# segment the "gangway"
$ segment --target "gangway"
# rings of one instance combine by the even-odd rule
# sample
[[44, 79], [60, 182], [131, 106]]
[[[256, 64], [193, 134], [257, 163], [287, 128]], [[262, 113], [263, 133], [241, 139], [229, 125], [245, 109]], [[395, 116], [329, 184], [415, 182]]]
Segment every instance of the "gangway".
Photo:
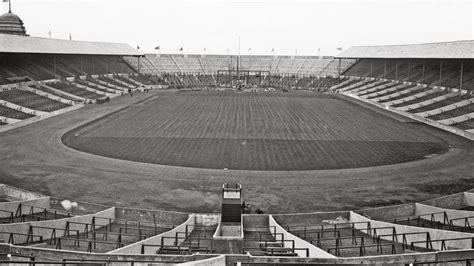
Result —
[[239, 253], [243, 245], [244, 233], [243, 235], [242, 215], [242, 187], [240, 183], [226, 183], [222, 185], [222, 202], [221, 219], [213, 237], [217, 253]]

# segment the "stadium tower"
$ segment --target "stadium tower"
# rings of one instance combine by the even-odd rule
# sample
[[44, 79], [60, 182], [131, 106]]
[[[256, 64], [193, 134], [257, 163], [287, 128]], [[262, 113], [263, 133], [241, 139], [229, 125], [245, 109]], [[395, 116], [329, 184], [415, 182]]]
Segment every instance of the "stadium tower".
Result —
[[0, 33], [7, 34], [11, 34], [27, 36], [25, 27], [24, 26], [23, 21], [16, 15], [11, 12], [11, 3], [9, 0], [9, 8], [8, 12], [0, 16]]

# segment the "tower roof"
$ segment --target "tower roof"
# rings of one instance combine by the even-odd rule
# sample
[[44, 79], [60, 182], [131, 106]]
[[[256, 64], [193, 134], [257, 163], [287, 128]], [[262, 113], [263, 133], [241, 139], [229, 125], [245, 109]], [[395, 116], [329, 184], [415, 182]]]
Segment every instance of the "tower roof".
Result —
[[23, 35], [27, 36], [26, 31], [23, 22], [18, 16], [10, 12], [9, 12], [0, 16], [0, 33], [8, 34]]

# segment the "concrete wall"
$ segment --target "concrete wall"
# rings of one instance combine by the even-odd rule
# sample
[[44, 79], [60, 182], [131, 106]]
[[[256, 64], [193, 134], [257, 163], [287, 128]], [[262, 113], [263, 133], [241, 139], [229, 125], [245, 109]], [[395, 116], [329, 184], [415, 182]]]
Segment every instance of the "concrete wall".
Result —
[[[219, 217], [219, 221], [218, 226], [215, 231], [213, 235], [213, 246], [215, 253], [225, 254], [232, 253], [240, 253], [243, 247], [244, 231], [244, 226], [243, 228], [244, 220], [243, 215], [240, 225], [239, 224], [233, 225], [228, 225], [224, 226]], [[268, 225], [268, 221], [266, 224]]]
[[[357, 265], [361, 264], [376, 265], [402, 265], [420, 263], [426, 263], [437, 264], [433, 262], [452, 262], [446, 265], [465, 265], [466, 260], [474, 260], [474, 250], [457, 250], [455, 251], [432, 252], [420, 253], [411, 253], [377, 256], [337, 258], [293, 258], [273, 257], [237, 255], [238, 254], [226, 255], [226, 261], [227, 265], [235, 265], [238, 263], [261, 264], [281, 264], [290, 263], [295, 265], [312, 264], [348, 264]], [[453, 264], [452, 261], [459, 261], [459, 264]]]
[[[188, 229], [192, 230], [192, 227], [195, 223], [195, 214], [190, 214], [187, 220], [183, 223], [171, 230], [163, 233], [123, 247], [112, 251], [108, 252], [108, 254], [141, 254], [141, 249], [143, 244], [152, 244], [157, 245], [161, 244], [162, 237], [175, 237], [177, 232], [186, 232], [186, 226], [192, 226]], [[156, 253], [157, 247], [154, 248], [150, 247], [145, 250], [145, 254]], [[175, 239], [165, 239], [164, 242], [165, 245], [172, 245]], [[179, 240], [182, 241], [184, 240]]]
[[[65, 228], [68, 221], [73, 222], [87, 223], [91, 223], [94, 216], [115, 219], [115, 208], [113, 207], [106, 210], [93, 214], [86, 215], [82, 216], [76, 216], [68, 218], [53, 220], [38, 221], [21, 223], [0, 224], [0, 232], [25, 233], [23, 234], [27, 234], [30, 226], [39, 226], [57, 228]], [[35, 235], [39, 235], [43, 237], [43, 240], [50, 239], [52, 231], [51, 229], [47, 229], [35, 228], [33, 232]], [[107, 224], [109, 222], [104, 219], [97, 219], [96, 222], [96, 227], [98, 228]], [[83, 233], [84, 230], [84, 226], [76, 225], [71, 225], [71, 229], [76, 229]], [[15, 236], [15, 241], [18, 242], [25, 241], [27, 236]], [[0, 233], [0, 237], [4, 239], [8, 239], [8, 234]], [[59, 234], [64, 233], [64, 231], [58, 231]]]
[[464, 205], [469, 206], [474, 206], [474, 193], [468, 192], [464, 192], [464, 196], [463, 201]]
[[[324, 258], [276, 257], [250, 256], [242, 254], [231, 254], [225, 255], [225, 266], [226, 265], [236, 265], [236, 263], [272, 264], [285, 263], [291, 263], [295, 265], [310, 264], [369, 264], [373, 265], [390, 264], [403, 265], [417, 262], [419, 263], [448, 262], [466, 260], [474, 260], [474, 250], [450, 250], [452, 251], [417, 253], [410, 253], [390, 255], [342, 258]], [[130, 266], [130, 261], [149, 261], [147, 262], [134, 262], [134, 266], [148, 266], [152, 264], [167, 265], [174, 265], [185, 262], [205, 262], [207, 259], [216, 258], [216, 255], [201, 254], [189, 255], [155, 255], [109, 254], [91, 253], [49, 249], [44, 249], [32, 247], [13, 246], [6, 244], [0, 244], [0, 250], [4, 253], [12, 253], [22, 255], [34, 256], [36, 261], [61, 261], [64, 259], [71, 261], [72, 259], [121, 261], [123, 262], [106, 262], [110, 266]], [[222, 262], [218, 265], [224, 265]]]
[[349, 219], [349, 211], [340, 211], [338, 212], [323, 212], [305, 213], [283, 214], [274, 214], [273, 217], [279, 224], [285, 227], [290, 226], [307, 226], [319, 224], [327, 222], [334, 220], [338, 218]]
[[[411, 226], [402, 225], [385, 222], [380, 221], [372, 220], [357, 213], [351, 211], [351, 222], [370, 222], [371, 228], [380, 227], [395, 227], [396, 233], [401, 234], [401, 233], [424, 232], [429, 232], [431, 240], [438, 240], [452, 238], [470, 237], [474, 237], [474, 234], [465, 233], [452, 231], [440, 230], [435, 229]], [[448, 248], [465, 249], [471, 249], [471, 240], [462, 240], [460, 241], [450, 241], [446, 243]], [[419, 234], [421, 235], [407, 235], [406, 237], [409, 245], [415, 241], [425, 241], [427, 236]], [[392, 234], [392, 229], [381, 229], [376, 231], [378, 235], [387, 234]], [[441, 242], [433, 243], [433, 248], [437, 250], [441, 250]], [[357, 229], [365, 229], [365, 226], [361, 224], [356, 224], [353, 226]], [[425, 247], [424, 243], [415, 245], [424, 248]], [[390, 241], [393, 239], [390, 237], [385, 237], [383, 238]]]
[[225, 255], [221, 255], [216, 257], [196, 261], [181, 263], [180, 263], [176, 265], [195, 266], [221, 266], [226, 264], [226, 257]]
[[389, 206], [366, 209], [358, 210], [356, 212], [363, 215], [367, 216], [373, 219], [380, 220], [390, 220], [396, 218], [411, 216], [415, 215], [415, 207], [414, 203], [409, 203], [411, 204], [406, 204]]
[[217, 214], [211, 213], [209, 214], [195, 214], [195, 224], [199, 225], [210, 226], [214, 226], [220, 223], [221, 214]]
[[419, 203], [448, 209], [459, 209], [465, 207], [466, 205], [464, 202], [464, 193], [460, 192], [462, 193], [458, 193], [441, 197], [424, 201]]
[[14, 201], [12, 200], [18, 201], [31, 200], [45, 197], [44, 195], [37, 193], [25, 190], [7, 185], [2, 184], [2, 195], [6, 197], [7, 200]]
[[[448, 219], [453, 219], [474, 216], [474, 212], [470, 211], [460, 210], [446, 209], [432, 206], [416, 203], [416, 216], [425, 214], [429, 214], [441, 212], [446, 212]], [[435, 221], [438, 221], [443, 222], [444, 220], [444, 214], [440, 213], [441, 214], [434, 214]], [[464, 226], [464, 219], [462, 220], [453, 221], [453, 224], [456, 225], [460, 226]], [[474, 218], [470, 218], [469, 221], [470, 223], [474, 224]], [[425, 219], [430, 219], [432, 215], [423, 217]]]
[[158, 210], [136, 209], [130, 208], [116, 208], [116, 218], [118, 219], [137, 220], [138, 216], [140, 221], [153, 223], [154, 219], [154, 216], [157, 223], [172, 224], [176, 225], [181, 224], [186, 221], [189, 217], [189, 213], [168, 211]]
[[268, 215], [249, 214], [245, 214], [240, 217], [242, 217], [242, 221], [243, 229], [246, 230], [247, 228], [250, 229], [254, 229], [257, 227], [267, 227], [268, 225]]
[[40, 198], [22, 201], [6, 202], [1, 202], [0, 205], [0, 210], [2, 210], [2, 212], [0, 212], [0, 218], [6, 218], [10, 217], [10, 214], [3, 211], [13, 212], [14, 216], [18, 210], [20, 203], [21, 205], [22, 214], [26, 214], [30, 213], [31, 206], [34, 206], [33, 211], [35, 213], [39, 213], [44, 211], [44, 209], [50, 209], [50, 198], [48, 197], [42, 197], [44, 198]]
[[[269, 215], [269, 226], [275, 226], [276, 230], [274, 231], [278, 234], [283, 234], [285, 240], [293, 240], [295, 248], [308, 248], [309, 252], [309, 257], [330, 258], [336, 257], [326, 252], [302, 239], [290, 233], [283, 229], [283, 227], [279, 225], [271, 215]], [[294, 252], [298, 253], [298, 257], [306, 257], [307, 255], [305, 250], [297, 250]], [[284, 244], [285, 247], [292, 247], [292, 243], [285, 241]], [[273, 234], [273, 230], [270, 230], [272, 234]]]
[[122, 254], [91, 253], [62, 250], [47, 249], [32, 247], [13, 246], [6, 244], [0, 244], [0, 250], [3, 253], [9, 253], [21, 255], [35, 256], [35, 261], [61, 261], [65, 259], [71, 262], [71, 260], [101, 260], [109, 266], [130, 266], [132, 261], [134, 266], [141, 266], [158, 265], [175, 265], [182, 262], [195, 261], [197, 262], [216, 257], [217, 255], [206, 254], [184, 255], [162, 255], [162, 256], [154, 254], [150, 255]]
[[7, 198], [7, 196], [4, 191], [5, 189], [5, 185], [0, 183], [0, 199], [6, 200]]
[[103, 205], [84, 202], [71, 200], [69, 201], [76, 203], [78, 207], [73, 207], [69, 210], [65, 208], [64, 207], [61, 203], [62, 202], [69, 199], [54, 197], [50, 197], [50, 204], [52, 209], [60, 210], [60, 211], [76, 213], [83, 214], [90, 214], [102, 211], [106, 209], [110, 208], [110, 206]]
[[77, 104], [70, 107], [60, 109], [50, 113], [42, 112], [42, 114], [41, 115], [26, 119], [16, 123], [10, 124], [5, 125], [0, 128], [0, 133], [6, 132], [10, 130], [28, 125], [48, 118], [62, 114], [68, 112], [82, 108], [85, 105], [81, 104]]

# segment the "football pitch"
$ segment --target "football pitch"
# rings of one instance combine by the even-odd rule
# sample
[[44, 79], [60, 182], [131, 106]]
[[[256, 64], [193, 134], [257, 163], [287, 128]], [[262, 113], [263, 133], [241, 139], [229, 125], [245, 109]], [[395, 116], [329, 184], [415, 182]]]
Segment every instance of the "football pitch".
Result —
[[62, 138], [65, 144], [75, 149], [102, 156], [126, 160], [166, 165], [198, 168], [244, 170], [286, 171], [297, 170], [317, 170], [367, 167], [394, 164], [417, 160], [443, 153], [449, 148], [443, 140], [417, 128], [412, 124], [396, 120], [333, 95], [310, 92], [279, 92], [239, 93], [232, 91], [199, 92], [170, 92], [162, 93], [67, 132]]

